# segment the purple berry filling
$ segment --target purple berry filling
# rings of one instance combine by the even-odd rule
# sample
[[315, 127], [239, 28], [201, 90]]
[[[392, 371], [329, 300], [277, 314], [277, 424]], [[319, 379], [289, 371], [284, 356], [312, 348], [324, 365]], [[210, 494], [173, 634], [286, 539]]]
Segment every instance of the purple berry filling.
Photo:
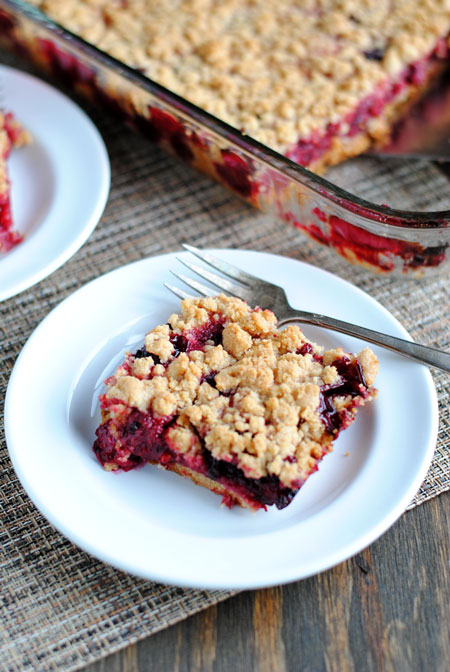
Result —
[[[223, 322], [217, 321], [208, 324], [202, 327], [192, 330], [189, 334], [184, 335], [173, 332], [170, 334], [169, 338], [174, 348], [171, 359], [178, 357], [182, 352], [189, 352], [193, 350], [202, 350], [204, 346], [208, 341], [212, 341], [213, 345], [218, 345], [222, 343]], [[134, 354], [135, 359], [151, 356], [156, 364], [161, 363], [160, 358], [156, 355], [147, 351], [145, 345], [137, 350]]]
[[[174, 462], [189, 467], [223, 485], [245, 498], [263, 507], [275, 504], [278, 509], [284, 508], [291, 502], [297, 491], [282, 485], [277, 476], [272, 475], [257, 479], [248, 478], [240, 468], [223, 460], [218, 460], [203, 446], [200, 454], [195, 461], [195, 465], [172, 450], [166, 438], [166, 431], [173, 421], [172, 417], [155, 418], [138, 410], [132, 410], [124, 424], [118, 425], [112, 419], [101, 425], [97, 430], [97, 438], [94, 444], [94, 452], [102, 465], [113, 464], [122, 470], [127, 471], [143, 465], [147, 462], [158, 462], [164, 466]], [[126, 448], [118, 448], [122, 443]]]
[[[156, 418], [133, 408], [124, 424], [117, 424], [112, 419], [100, 425], [96, 432], [97, 438], [93, 447], [95, 453], [101, 464], [115, 464], [121, 469], [127, 471], [145, 463], [149, 461], [158, 461], [167, 446], [164, 439], [164, 431], [171, 423], [173, 419], [169, 416]], [[127, 448], [119, 448], [123, 444]]]
[[336, 368], [341, 379], [337, 384], [321, 386], [320, 395], [320, 403], [319, 410], [320, 416], [328, 432], [336, 435], [344, 425], [345, 420], [348, 416], [348, 409], [342, 415], [335, 407], [333, 401], [333, 397], [342, 396], [350, 396], [354, 397], [359, 395], [364, 398], [368, 395], [368, 387], [363, 374], [360, 364], [356, 360], [352, 362], [346, 358], [342, 358], [334, 361], [332, 365]]
[[205, 382], [207, 383], [214, 388], [216, 388], [215, 376], [217, 375], [217, 371], [213, 371], [203, 377], [201, 383]]
[[385, 49], [380, 47], [365, 51], [363, 51], [364, 56], [369, 60], [379, 61], [379, 62], [383, 60], [385, 53]]
[[258, 479], [254, 479], [246, 477], [243, 471], [235, 465], [223, 460], [218, 460], [213, 457], [209, 451], [204, 449], [204, 458], [206, 470], [206, 475], [210, 478], [228, 487], [238, 493], [249, 499], [257, 502], [263, 506], [270, 506], [274, 504], [279, 509], [285, 508], [293, 499], [298, 489], [293, 489], [283, 486], [277, 476], [273, 475], [263, 477]]

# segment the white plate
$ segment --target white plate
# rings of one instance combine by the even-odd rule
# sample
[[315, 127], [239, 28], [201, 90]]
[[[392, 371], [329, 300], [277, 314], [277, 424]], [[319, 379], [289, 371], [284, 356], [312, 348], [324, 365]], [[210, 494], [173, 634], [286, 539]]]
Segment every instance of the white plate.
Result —
[[[126, 349], [141, 347], [146, 330], [164, 321], [180, 304], [163, 286], [163, 281], [174, 282], [169, 270], [180, 266], [173, 254], [138, 261], [101, 277], [74, 293], [51, 312], [31, 336], [16, 363], [8, 386], [5, 415], [7, 442], [17, 474], [34, 503], [56, 528], [86, 551], [116, 567], [142, 577], [177, 585], [212, 588], [249, 588], [273, 585], [306, 577], [337, 564], [370, 544], [400, 516], [421, 484], [431, 460], [437, 433], [437, 400], [430, 372], [423, 366], [376, 347], [381, 366], [378, 381], [379, 399], [359, 411], [356, 422], [339, 437], [334, 452], [325, 458], [287, 509], [253, 513], [235, 507], [232, 511], [221, 507], [219, 497], [183, 478], [148, 465], [137, 471], [113, 474], [102, 470], [91, 451], [99, 415], [97, 398], [106, 376], [112, 373]], [[290, 259], [259, 252], [218, 250], [217, 255], [261, 277], [281, 284], [287, 291], [292, 304], [408, 338], [407, 333], [385, 308], [352, 285], [322, 270]], [[351, 337], [305, 327], [305, 333], [328, 347], [335, 343], [355, 353], [366, 344]]]
[[85, 113], [64, 95], [44, 82], [23, 72], [1, 65], [0, 76], [2, 103], [33, 135], [33, 144], [11, 152], [8, 164], [12, 186], [11, 195], [14, 227], [24, 235], [24, 241], [7, 253], [0, 254], [0, 301], [8, 298], [32, 286], [57, 269], [79, 249], [98, 223], [107, 201], [110, 183], [110, 170], [107, 152], [99, 132]]

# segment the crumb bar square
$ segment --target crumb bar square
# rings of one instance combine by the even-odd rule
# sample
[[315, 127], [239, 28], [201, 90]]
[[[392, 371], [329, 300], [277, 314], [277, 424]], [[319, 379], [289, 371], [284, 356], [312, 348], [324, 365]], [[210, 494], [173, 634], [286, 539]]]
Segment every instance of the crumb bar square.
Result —
[[20, 124], [16, 121], [11, 113], [3, 114], [0, 110], [0, 253], [8, 251], [17, 244], [22, 241], [22, 235], [13, 229], [13, 223], [11, 210], [10, 187], [10, 181], [8, 175], [7, 164], [7, 160], [13, 147], [19, 147], [29, 142], [31, 138], [30, 134], [22, 128]]
[[222, 501], [228, 508], [236, 504], [254, 511], [274, 504], [279, 510], [287, 506], [310, 475], [317, 470], [320, 459], [330, 451], [338, 434], [353, 422], [358, 408], [375, 397], [377, 392], [373, 385], [378, 369], [378, 359], [368, 347], [356, 355], [346, 353], [340, 348], [325, 350], [307, 339], [297, 325], [277, 330], [277, 318], [271, 311], [251, 308], [240, 299], [220, 295], [216, 297], [183, 300], [179, 314], [172, 314], [167, 323], [150, 330], [142, 347], [134, 353], [127, 353], [124, 362], [106, 382], [106, 389], [100, 397], [102, 419], [93, 448], [98, 459], [105, 469], [127, 471], [150, 462], [184, 476], [222, 496]]

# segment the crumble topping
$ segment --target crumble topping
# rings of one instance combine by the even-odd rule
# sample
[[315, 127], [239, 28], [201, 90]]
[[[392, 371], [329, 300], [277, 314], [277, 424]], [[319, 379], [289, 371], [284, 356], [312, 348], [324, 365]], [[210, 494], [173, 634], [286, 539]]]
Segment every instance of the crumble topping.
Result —
[[300, 139], [325, 131], [330, 124], [341, 124], [340, 133], [344, 134], [345, 119], [358, 104], [389, 79], [398, 77], [407, 66], [427, 58], [441, 38], [446, 40], [450, 29], [450, 3], [446, 0], [319, 0], [281, 0], [271, 3], [261, 0], [167, 0], [163, 3], [152, 0], [28, 0], [65, 27], [157, 82], [268, 146], [285, 153]]
[[192, 328], [207, 324], [211, 320], [218, 322], [224, 315], [230, 322], [235, 322], [251, 335], [260, 333], [262, 334], [270, 332], [276, 324], [276, 317], [271, 311], [258, 309], [253, 311], [249, 309], [246, 303], [238, 299], [221, 294], [217, 297], [209, 297], [182, 302], [180, 314], [172, 314], [169, 319], [169, 326], [176, 331], [187, 331]]
[[[341, 348], [326, 350], [308, 340], [297, 326], [291, 325], [280, 332], [276, 327], [276, 317], [271, 311], [251, 308], [239, 299], [222, 295], [217, 297], [183, 300], [180, 313], [170, 316], [169, 324], [153, 328], [144, 339], [147, 350], [127, 354], [125, 362], [107, 382], [107, 389], [102, 398], [103, 420], [126, 418], [134, 408], [155, 418], [171, 418], [165, 439], [172, 450], [183, 455], [195, 455], [206, 448], [214, 458], [235, 465], [249, 478], [258, 479], [267, 476], [277, 476], [282, 486], [297, 489], [315, 468], [318, 461], [329, 449], [339, 429], [324, 421], [323, 413], [341, 413], [344, 427], [352, 421], [358, 407], [377, 394], [372, 385], [378, 370], [378, 359], [368, 347], [357, 355], [345, 354]], [[349, 379], [344, 372], [355, 370]], [[333, 394], [332, 407], [327, 396]]]
[[145, 341], [146, 350], [151, 354], [156, 355], [162, 362], [166, 362], [168, 360], [174, 349], [173, 344], [168, 340], [169, 330], [169, 325], [164, 325], [156, 328], [146, 336]]

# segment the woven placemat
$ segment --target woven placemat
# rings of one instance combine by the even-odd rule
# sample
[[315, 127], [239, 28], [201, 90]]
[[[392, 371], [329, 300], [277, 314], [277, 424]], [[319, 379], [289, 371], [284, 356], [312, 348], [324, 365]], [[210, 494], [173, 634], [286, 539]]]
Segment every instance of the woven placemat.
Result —
[[[364, 270], [350, 266], [326, 248], [320, 247], [292, 228], [250, 208], [206, 177], [200, 176], [113, 121], [86, 107], [105, 139], [112, 166], [112, 188], [106, 211], [87, 243], [63, 267], [37, 285], [0, 304], [1, 347], [0, 390], [1, 412], [10, 373], [16, 358], [33, 329], [62, 300], [80, 286], [106, 272], [144, 257], [179, 249], [180, 243], [187, 240], [202, 247], [233, 247], [273, 252], [318, 265], [357, 285], [386, 306], [419, 342], [447, 349], [450, 345], [448, 277], [435, 277], [420, 283], [370, 275]], [[0, 670], [11, 672], [74, 670], [232, 595], [231, 591], [184, 590], [134, 578], [101, 563], [69, 543], [42, 517], [24, 492], [11, 465], [1, 428], [0, 543], [1, 590], [0, 623]], [[448, 180], [436, 167], [423, 163], [385, 163], [375, 160], [362, 160], [342, 167], [334, 174], [341, 184], [350, 184], [365, 197], [418, 209], [450, 208]], [[450, 438], [448, 378], [433, 373], [440, 403], [440, 429], [435, 459], [412, 507], [450, 488], [450, 467], [448, 453]], [[12, 63], [10, 56], [0, 54], [1, 61]]]

